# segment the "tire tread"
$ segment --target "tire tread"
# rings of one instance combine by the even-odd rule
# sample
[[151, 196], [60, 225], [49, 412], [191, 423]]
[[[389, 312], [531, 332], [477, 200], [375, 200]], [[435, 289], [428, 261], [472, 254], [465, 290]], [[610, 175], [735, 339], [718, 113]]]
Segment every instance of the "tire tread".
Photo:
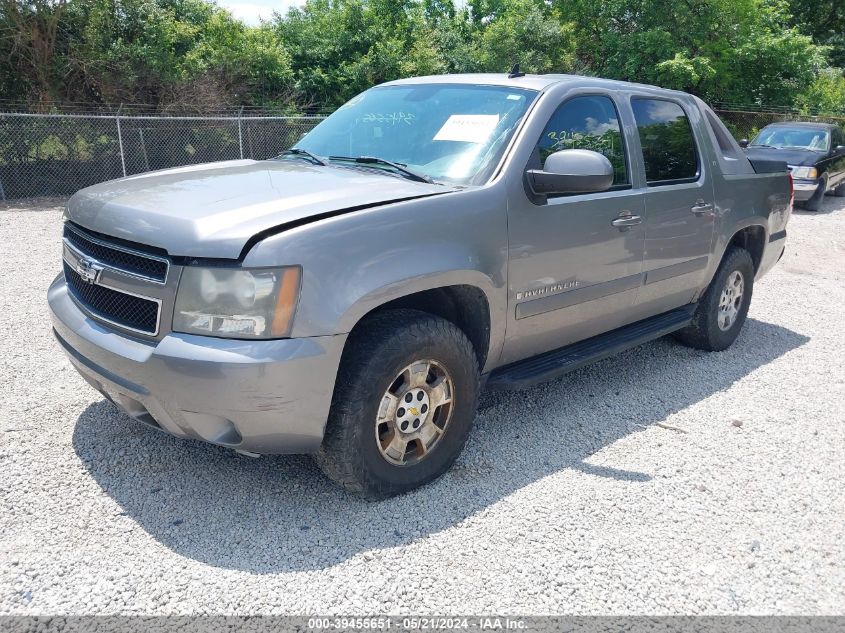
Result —
[[[369, 317], [353, 331], [342, 356], [333, 397], [331, 411], [320, 450], [314, 457], [318, 465], [327, 476], [351, 492], [372, 499], [381, 499], [404, 491], [394, 486], [374, 478], [356, 454], [363, 426], [358, 417], [367, 409], [368, 401], [372, 396], [366, 387], [384, 368], [378, 366], [381, 358], [392, 353], [400, 353], [407, 349], [409, 340], [417, 340], [419, 348], [433, 336], [451, 346], [472, 362], [468, 364], [473, 373], [472, 379], [476, 387], [480, 382], [477, 357], [471, 343], [459, 328], [447, 320], [425, 312], [407, 309], [400, 309], [381, 312]], [[472, 397], [477, 400], [477, 387]]]
[[[706, 291], [701, 297], [691, 323], [675, 334], [675, 338], [687, 346], [708, 351], [722, 351], [732, 344], [744, 324], [753, 291], [753, 276], [754, 266], [749, 252], [741, 247], [730, 246]], [[718, 307], [718, 302], [727, 274], [735, 269], [742, 269], [745, 280], [745, 304], [738, 319], [738, 326], [730, 339], [726, 342], [725, 334], [718, 327], [713, 316]]]

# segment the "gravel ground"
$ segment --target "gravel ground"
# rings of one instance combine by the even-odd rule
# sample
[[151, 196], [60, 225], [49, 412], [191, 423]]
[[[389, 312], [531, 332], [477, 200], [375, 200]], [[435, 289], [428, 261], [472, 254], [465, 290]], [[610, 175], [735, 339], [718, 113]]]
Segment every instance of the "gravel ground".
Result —
[[325, 479], [307, 457], [246, 458], [208, 445], [169, 438], [123, 416], [78, 378], [51, 337], [45, 299], [46, 288], [59, 268], [60, 200], [0, 208], [0, 287], [2, 332], [0, 412], [0, 614], [372, 613], [785, 614], [845, 614], [845, 329], [841, 326], [845, 301], [845, 199], [827, 198], [822, 213], [793, 215], [787, 252], [779, 266], [756, 287], [750, 318], [737, 344], [726, 353], [706, 355], [663, 339], [527, 392], [485, 397], [471, 439], [457, 466], [437, 483], [403, 497], [375, 504], [349, 497]]

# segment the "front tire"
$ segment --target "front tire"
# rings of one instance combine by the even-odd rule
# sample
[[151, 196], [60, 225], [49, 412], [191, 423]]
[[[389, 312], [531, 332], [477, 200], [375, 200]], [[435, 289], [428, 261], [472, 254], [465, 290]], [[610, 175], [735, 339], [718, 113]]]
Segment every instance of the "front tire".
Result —
[[750, 304], [754, 280], [754, 266], [750, 254], [744, 249], [732, 246], [723, 259], [710, 285], [700, 299], [691, 324], [677, 333], [676, 338], [682, 343], [688, 346], [708, 351], [721, 351], [727, 349], [738, 336], [745, 321]]
[[316, 461], [326, 475], [352, 492], [370, 499], [382, 499], [409, 491], [436, 479], [450, 468], [463, 448], [475, 417], [480, 383], [478, 361], [471, 343], [457, 326], [439, 317], [415, 310], [392, 310], [376, 314], [357, 326], [351, 335], [342, 358], [324, 439]]
[[818, 186], [816, 191], [808, 200], [804, 202], [803, 206], [806, 210], [815, 212], [820, 210], [827, 188], [827, 179], [823, 177]]

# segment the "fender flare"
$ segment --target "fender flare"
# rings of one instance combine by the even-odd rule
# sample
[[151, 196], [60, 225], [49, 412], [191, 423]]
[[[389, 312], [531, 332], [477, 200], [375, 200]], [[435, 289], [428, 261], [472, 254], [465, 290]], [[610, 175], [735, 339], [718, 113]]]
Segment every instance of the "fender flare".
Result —
[[727, 231], [717, 231], [712, 260], [707, 272], [706, 281], [701, 292], [708, 287], [725, 256], [729, 246], [740, 232], [751, 227], [757, 227], [763, 231], [764, 239], [763, 249], [764, 251], [769, 238], [769, 231], [765, 219], [760, 216], [746, 216], [733, 223], [731, 230]]

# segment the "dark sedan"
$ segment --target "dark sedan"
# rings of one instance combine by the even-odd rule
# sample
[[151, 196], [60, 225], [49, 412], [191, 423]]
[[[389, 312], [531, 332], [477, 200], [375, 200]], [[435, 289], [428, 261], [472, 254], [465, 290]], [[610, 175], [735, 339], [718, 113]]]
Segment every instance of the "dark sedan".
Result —
[[795, 200], [808, 210], [816, 211], [820, 208], [824, 194], [831, 192], [837, 196], [845, 196], [845, 133], [838, 125], [821, 123], [785, 122], [771, 124], [762, 129], [750, 144], [746, 139], [740, 142], [751, 159], [766, 159], [784, 161], [788, 164], [794, 180]]

